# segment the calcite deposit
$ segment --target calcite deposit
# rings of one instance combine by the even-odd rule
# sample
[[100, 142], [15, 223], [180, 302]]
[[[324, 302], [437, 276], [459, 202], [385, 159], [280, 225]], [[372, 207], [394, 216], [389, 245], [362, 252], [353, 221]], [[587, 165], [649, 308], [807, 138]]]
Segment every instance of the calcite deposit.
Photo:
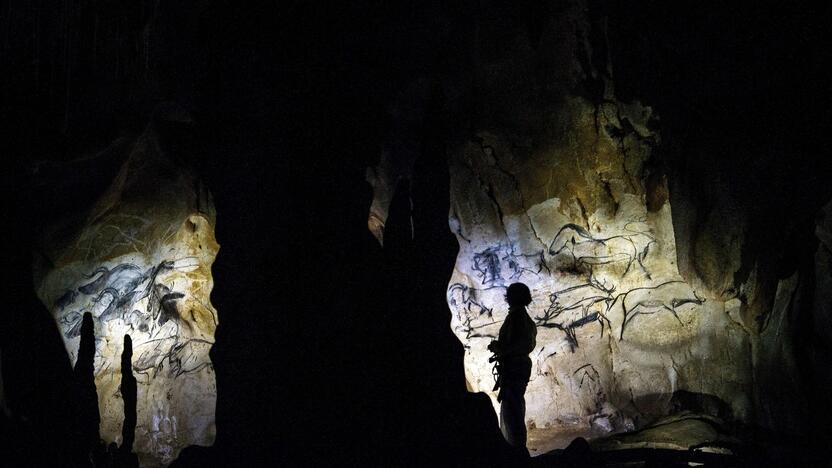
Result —
[[54, 316], [73, 366], [77, 358], [81, 318], [86, 311], [93, 315], [95, 328], [95, 379], [101, 416], [100, 434], [103, 441], [121, 443], [124, 410], [120, 392], [121, 354], [125, 335], [130, 335], [133, 343], [132, 371], [138, 382], [137, 424], [133, 448], [143, 466], [162, 466], [170, 463], [187, 445], [212, 445], [215, 437], [216, 380], [209, 356], [218, 319], [209, 297], [213, 286], [211, 267], [219, 247], [214, 237], [215, 215], [209, 193], [191, 172], [168, 159], [161, 149], [157, 132], [152, 125], [131, 144], [113, 181], [99, 199], [80, 216], [55, 221], [43, 234], [35, 266], [35, 282], [38, 295]]

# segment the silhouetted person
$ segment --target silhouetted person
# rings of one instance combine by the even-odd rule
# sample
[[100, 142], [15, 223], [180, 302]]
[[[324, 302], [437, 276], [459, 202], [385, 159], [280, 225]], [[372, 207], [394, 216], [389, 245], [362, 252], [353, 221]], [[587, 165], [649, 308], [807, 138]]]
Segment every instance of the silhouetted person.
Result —
[[500, 415], [500, 428], [508, 444], [529, 456], [526, 448], [525, 403], [524, 395], [531, 373], [531, 360], [529, 356], [536, 344], [536, 327], [525, 308], [531, 301], [530, 291], [526, 285], [521, 283], [513, 283], [508, 287], [505, 298], [509, 306], [509, 313], [500, 330], [498, 340], [492, 341], [487, 348], [493, 352], [498, 363], [499, 375], [497, 385], [499, 389], [498, 400], [501, 404]]
[[121, 455], [119, 458], [123, 461], [122, 466], [129, 466], [135, 457], [131, 454], [135, 437], [135, 431], [137, 419], [137, 382], [132, 371], [132, 340], [130, 335], [125, 335], [123, 351], [121, 357], [121, 392], [124, 408], [124, 418], [122, 430], [123, 441], [119, 450]]
[[80, 449], [84, 452], [79, 455], [83, 458], [95, 457], [99, 451], [100, 436], [99, 431], [100, 417], [94, 371], [95, 345], [94, 327], [92, 315], [87, 311], [82, 318], [78, 356], [74, 368], [75, 379], [78, 387], [79, 411], [78, 426], [82, 445]]

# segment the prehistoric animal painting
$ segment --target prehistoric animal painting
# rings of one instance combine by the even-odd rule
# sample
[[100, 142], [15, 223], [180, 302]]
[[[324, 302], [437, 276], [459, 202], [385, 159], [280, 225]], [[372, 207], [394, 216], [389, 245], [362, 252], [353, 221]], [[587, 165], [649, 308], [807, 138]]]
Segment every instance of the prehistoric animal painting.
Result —
[[179, 301], [186, 296], [187, 292], [174, 290], [161, 279], [176, 268], [181, 261], [165, 260], [145, 269], [135, 263], [121, 263], [109, 268], [103, 266], [85, 275], [82, 284], [63, 293], [54, 304], [63, 334], [68, 339], [79, 337], [83, 314], [90, 311], [94, 320], [100, 324], [118, 321], [125, 333], [129, 333], [136, 344], [136, 356], [133, 367], [135, 371], [153, 377], [166, 368], [173, 377], [199, 370], [210, 364], [207, 357], [211, 342], [193, 337], [190, 323], [181, 317]]
[[[517, 281], [527, 282], [539, 298], [539, 286], [556, 271], [556, 276], [565, 286], [545, 294], [549, 302], [544, 308], [531, 306], [530, 313], [538, 328], [561, 330], [570, 350], [574, 352], [580, 345], [576, 331], [580, 328], [595, 324], [600, 327], [600, 337], [613, 332], [609, 314], [621, 312], [621, 325], [618, 340], [625, 340], [625, 329], [637, 325], [639, 317], [668, 312], [682, 323], [677, 312], [685, 305], [701, 305], [705, 302], [686, 282], [673, 280], [656, 283], [645, 262], [656, 239], [643, 222], [631, 221], [624, 225], [622, 232], [604, 236], [594, 235], [577, 224], [565, 224], [558, 230], [546, 251], [527, 253], [518, 252], [514, 244], [502, 242], [473, 253], [470, 262], [470, 271], [478, 278], [482, 288], [458, 282], [451, 284], [447, 291], [447, 300], [455, 315], [455, 332], [466, 339], [495, 337], [503, 320], [495, 318], [494, 310], [504, 310], [503, 296], [507, 285]], [[643, 274], [625, 281], [636, 268]], [[626, 289], [618, 290], [624, 284], [631, 285]]]
[[[457, 332], [465, 335], [466, 339], [477, 338], [496, 338], [496, 333], [483, 332], [482, 329], [498, 327], [502, 320], [495, 321], [493, 315], [493, 308], [483, 305], [483, 296], [488, 290], [479, 289], [467, 286], [461, 283], [455, 283], [450, 286], [447, 292], [447, 302], [456, 310], [456, 320], [459, 324], [456, 328]], [[491, 288], [503, 292], [500, 287]]]
[[640, 315], [651, 315], [661, 312], [670, 313], [682, 325], [682, 321], [678, 314], [678, 309], [687, 304], [702, 305], [705, 299], [697, 295], [695, 291], [684, 281], [667, 281], [657, 285], [634, 288], [619, 296], [623, 317], [619, 339], [623, 341], [626, 328]]
[[474, 254], [471, 268], [480, 279], [482, 285], [491, 286], [506, 286], [511, 283], [524, 280], [524, 275], [536, 277], [544, 270], [550, 271], [545, 260], [543, 250], [529, 254], [518, 253], [515, 245], [507, 243], [492, 246]]
[[625, 265], [624, 277], [630, 272], [634, 265], [638, 265], [645, 275], [650, 279], [650, 273], [644, 265], [644, 260], [648, 256], [651, 246], [656, 242], [654, 237], [645, 227], [639, 228], [642, 223], [635, 222], [625, 224], [623, 233], [605, 237], [595, 236], [581, 226], [572, 223], [562, 226], [550, 244], [548, 250], [548, 254], [556, 258], [562, 258], [566, 268], [576, 271], [592, 270], [593, 266], [619, 263]]

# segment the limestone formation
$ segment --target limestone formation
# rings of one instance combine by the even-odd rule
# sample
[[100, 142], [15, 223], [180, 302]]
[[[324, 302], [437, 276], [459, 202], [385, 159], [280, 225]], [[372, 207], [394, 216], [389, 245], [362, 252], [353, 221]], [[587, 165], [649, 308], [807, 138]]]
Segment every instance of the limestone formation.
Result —
[[604, 451], [651, 448], [713, 453], [732, 453], [730, 448], [740, 446], [740, 441], [736, 438], [724, 435], [726, 431], [720, 427], [724, 422], [712, 417], [685, 413], [682, 413], [662, 418], [652, 425], [636, 432], [606, 437], [593, 441], [592, 446], [594, 450]]
[[[478, 114], [448, 139], [447, 155], [450, 173], [450, 229], [458, 238], [459, 250], [447, 291], [452, 329], [465, 348], [465, 375], [469, 391], [487, 393], [498, 411], [488, 343], [496, 337], [509, 308], [503, 299], [507, 285], [521, 281], [531, 288], [533, 299], [528, 312], [539, 328], [531, 378], [526, 394], [526, 421], [529, 431], [529, 449], [533, 455], [566, 446], [576, 435], [595, 439], [613, 433], [634, 431], [679, 410], [673, 395], [701, 395], [725, 408], [719, 416], [732, 421], [748, 421], [752, 412], [752, 321], [745, 303], [737, 299], [740, 287], [732, 282], [740, 266], [743, 220], [728, 203], [716, 206], [706, 221], [707, 230], [691, 239], [696, 256], [691, 269], [680, 272], [668, 179], [654, 153], [661, 144], [657, 116], [648, 103], [616, 97], [611, 61], [603, 52], [606, 33], [602, 22], [591, 22], [580, 2], [575, 2], [550, 24], [535, 48], [524, 35], [482, 30], [479, 38], [494, 34], [504, 38], [498, 48], [483, 40], [472, 72]], [[374, 181], [377, 195], [370, 221], [375, 230], [382, 228], [386, 201], [396, 180]], [[414, 157], [411, 151], [386, 152], [373, 176], [382, 180], [389, 167], [407, 167]], [[455, 101], [445, 107], [468, 118]], [[752, 301], [757, 297], [750, 289], [743, 298]], [[744, 287], [753, 287], [753, 274]]]
[[138, 382], [137, 422], [133, 447], [143, 466], [166, 466], [188, 445], [212, 445], [215, 437], [216, 382], [209, 354], [218, 320], [209, 296], [213, 286], [211, 267], [219, 247], [214, 237], [215, 215], [209, 193], [192, 173], [169, 160], [162, 151], [157, 131], [152, 125], [131, 145], [116, 176], [102, 196], [82, 215], [56, 221], [43, 233], [35, 267], [35, 283], [38, 296], [53, 314], [73, 365], [78, 355], [80, 319], [86, 311], [93, 314], [96, 340], [95, 377], [101, 415], [100, 436], [107, 443], [122, 443], [123, 402], [120, 392], [122, 349], [125, 335], [130, 335], [133, 345], [132, 370]]
[[497, 404], [487, 344], [496, 337], [508, 310], [503, 298], [507, 285], [518, 281], [529, 285], [534, 299], [528, 311], [538, 326], [537, 348], [532, 354], [533, 370], [526, 396], [531, 451], [536, 454], [552, 448], [550, 439], [625, 431], [671, 411], [671, 396], [678, 391], [714, 395], [728, 403], [735, 418], [748, 417], [750, 376], [749, 337], [728, 316], [721, 282], [715, 290], [688, 281], [678, 272], [671, 208], [665, 196], [662, 206], [649, 210], [643, 163], [650, 155], [649, 107], [608, 102], [598, 107], [580, 97], [572, 97], [549, 123], [562, 131], [534, 149], [524, 149], [507, 134], [484, 130], [451, 153], [451, 225], [461, 246], [448, 291], [452, 328], [465, 346], [465, 371], [470, 390], [489, 393]]

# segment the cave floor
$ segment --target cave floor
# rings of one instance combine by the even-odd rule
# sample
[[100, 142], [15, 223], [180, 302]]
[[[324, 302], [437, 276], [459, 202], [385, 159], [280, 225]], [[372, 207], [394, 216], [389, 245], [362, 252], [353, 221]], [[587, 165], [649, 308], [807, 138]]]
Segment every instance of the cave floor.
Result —
[[530, 455], [534, 457], [548, 453], [554, 450], [563, 449], [567, 447], [574, 439], [578, 437], [592, 438], [592, 434], [588, 437], [585, 426], [571, 430], [556, 430], [549, 428], [529, 429], [527, 436], [527, 447], [535, 447], [529, 449]]

